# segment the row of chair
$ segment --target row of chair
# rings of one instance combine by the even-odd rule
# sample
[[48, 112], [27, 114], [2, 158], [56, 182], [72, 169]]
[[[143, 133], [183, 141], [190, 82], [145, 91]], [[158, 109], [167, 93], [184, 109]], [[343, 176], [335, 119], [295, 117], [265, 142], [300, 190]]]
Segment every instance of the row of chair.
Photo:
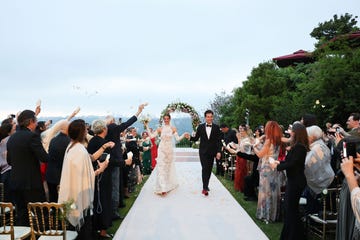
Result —
[[56, 203], [52, 202], [53, 203], [44, 202], [28, 203], [28, 210], [30, 227], [22, 226], [14, 226], [14, 205], [10, 202], [0, 202], [0, 215], [1, 219], [0, 236], [0, 240], [7, 239], [26, 239], [30, 237], [31, 240], [39, 239], [43, 240], [50, 239], [56, 239], [71, 240], [77, 238], [77, 232], [67, 230], [65, 213], [63, 204]]

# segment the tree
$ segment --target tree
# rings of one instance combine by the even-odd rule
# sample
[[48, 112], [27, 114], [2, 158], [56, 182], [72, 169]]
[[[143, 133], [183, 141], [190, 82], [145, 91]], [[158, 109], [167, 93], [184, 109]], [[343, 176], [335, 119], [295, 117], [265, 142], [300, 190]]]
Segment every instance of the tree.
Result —
[[225, 122], [221, 121], [222, 116], [227, 115], [228, 115], [228, 111], [226, 109], [229, 103], [231, 102], [232, 96], [226, 94], [225, 91], [223, 91], [218, 94], [215, 94], [215, 97], [213, 101], [211, 103], [210, 101], [210, 106], [214, 113], [214, 121], [220, 123], [220, 122], [229, 124], [229, 122]]
[[310, 36], [318, 40], [318, 43], [315, 44], [316, 48], [321, 46], [335, 37], [341, 35], [350, 33], [358, 30], [360, 29], [356, 26], [357, 22], [356, 18], [358, 18], [358, 16], [353, 17], [352, 14], [346, 13], [345, 15], [341, 15], [339, 18], [337, 14], [333, 15], [333, 19], [318, 24], [318, 27], [314, 28], [312, 32], [311, 31]]
[[257, 67], [252, 69], [250, 76], [243, 82], [243, 86], [233, 90], [233, 96], [228, 96], [227, 101], [217, 105], [221, 122], [234, 126], [245, 123], [246, 109], [250, 110], [250, 127], [264, 124], [267, 120], [275, 120], [284, 126], [298, 119], [305, 113], [312, 113], [317, 116], [319, 126], [322, 127], [327, 121], [344, 124], [350, 113], [359, 111], [360, 101], [359, 95], [360, 89], [360, 44], [355, 44], [343, 35], [359, 29], [356, 25], [356, 15], [354, 19], [350, 13], [339, 17], [334, 14], [334, 19], [320, 24], [310, 35], [319, 40], [316, 52], [316, 63], [299, 64], [285, 68], [278, 68], [272, 61], [260, 63]]

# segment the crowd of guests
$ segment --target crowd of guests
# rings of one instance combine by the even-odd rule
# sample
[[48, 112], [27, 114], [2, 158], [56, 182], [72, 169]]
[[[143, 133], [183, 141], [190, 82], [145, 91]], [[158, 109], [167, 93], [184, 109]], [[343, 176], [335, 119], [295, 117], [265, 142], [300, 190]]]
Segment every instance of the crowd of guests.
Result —
[[[234, 189], [243, 193], [246, 201], [257, 201], [256, 218], [268, 223], [282, 220], [284, 224], [280, 239], [305, 239], [303, 226], [307, 214], [319, 213], [322, 208], [321, 199], [324, 189], [336, 187], [341, 187], [336, 239], [358, 239], [360, 230], [360, 191], [356, 180], [359, 173], [354, 173], [353, 166], [360, 163], [360, 140], [359, 113], [351, 113], [346, 123], [347, 133], [341, 125], [328, 123], [324, 126], [318, 126], [315, 114], [305, 114], [300, 120], [293, 123], [286, 129], [275, 121], [269, 121], [264, 126], [259, 126], [253, 131], [246, 125], [241, 124], [237, 129], [231, 129], [225, 124], [220, 125], [223, 133], [223, 159], [217, 160], [216, 175], [224, 175], [224, 171], [228, 171], [229, 176], [233, 175]], [[299, 212], [299, 202], [301, 197], [306, 199], [305, 211]], [[347, 153], [352, 156], [345, 155], [343, 148], [344, 144], [348, 144]], [[227, 166], [234, 165], [234, 172]], [[348, 146], [351, 145], [351, 154]]]
[[1, 181], [4, 185], [4, 201], [11, 202], [16, 206], [16, 225], [29, 225], [27, 206], [28, 202], [59, 202], [72, 207], [67, 213], [67, 218], [72, 226], [78, 233], [77, 239], [84, 239], [111, 238], [107, 231], [114, 220], [120, 219], [119, 208], [125, 207], [124, 198], [128, 198], [142, 179], [143, 175], [150, 174], [156, 163], [156, 139], [150, 139], [146, 130], [140, 136], [135, 128], [131, 126], [137, 119], [146, 104], [141, 104], [135, 114], [125, 122], [116, 122], [114, 116], [108, 116], [104, 119], [98, 119], [89, 124], [81, 119], [72, 120], [81, 109], [78, 108], [67, 118], [54, 123], [50, 121], [38, 121], [38, 116], [42, 110], [39, 104], [34, 111], [30, 110], [22, 110], [17, 116], [11, 115], [2, 121], [0, 129], [0, 153]]
[[[120, 218], [118, 209], [125, 206], [124, 198], [128, 198], [145, 175], [150, 174], [156, 165], [157, 145], [150, 128], [140, 133], [132, 126], [146, 105], [142, 104], [134, 115], [125, 122], [116, 122], [113, 116], [95, 120], [91, 125], [80, 119], [72, 120], [81, 109], [76, 109], [69, 117], [55, 123], [38, 121], [41, 110], [39, 104], [34, 111], [25, 109], [16, 116], [12, 115], [2, 121], [0, 129], [0, 153], [1, 181], [4, 185], [4, 200], [16, 204], [16, 225], [28, 225], [27, 203], [50, 201], [75, 205], [68, 214], [69, 223], [78, 231], [78, 239], [92, 239], [97, 235], [103, 237], [111, 237], [107, 232], [113, 221]], [[306, 214], [319, 212], [321, 208], [319, 200], [324, 189], [341, 185], [340, 202], [336, 239], [351, 239], [360, 237], [360, 190], [357, 180], [360, 170], [360, 138], [359, 113], [351, 113], [346, 123], [348, 132], [338, 124], [327, 123], [325, 127], [317, 125], [316, 116], [309, 114], [304, 115], [301, 120], [293, 123], [286, 130], [275, 121], [270, 121], [252, 131], [249, 126], [242, 124], [236, 129], [231, 129], [226, 123], [220, 126], [223, 136], [223, 157], [216, 160], [216, 175], [224, 175], [231, 164], [236, 168], [233, 177], [235, 190], [243, 192], [246, 201], [257, 201], [256, 218], [268, 223], [282, 220], [284, 224], [280, 239], [304, 239], [299, 204], [300, 197], [307, 198]]]

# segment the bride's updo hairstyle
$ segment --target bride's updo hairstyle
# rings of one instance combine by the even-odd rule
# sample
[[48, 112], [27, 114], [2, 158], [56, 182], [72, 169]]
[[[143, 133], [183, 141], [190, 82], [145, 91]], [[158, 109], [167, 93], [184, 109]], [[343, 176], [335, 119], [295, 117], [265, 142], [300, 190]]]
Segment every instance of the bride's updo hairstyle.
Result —
[[171, 117], [169, 113], [167, 113], [163, 115], [163, 120], [165, 117], [169, 117], [170, 120], [171, 118]]

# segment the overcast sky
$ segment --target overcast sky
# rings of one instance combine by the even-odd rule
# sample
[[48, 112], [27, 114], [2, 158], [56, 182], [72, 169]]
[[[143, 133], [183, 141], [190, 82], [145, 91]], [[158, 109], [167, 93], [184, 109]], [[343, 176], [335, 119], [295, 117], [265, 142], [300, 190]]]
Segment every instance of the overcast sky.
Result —
[[42, 116], [67, 116], [78, 106], [82, 107], [79, 116], [92, 114], [103, 115], [128, 116], [136, 112], [137, 106], [144, 101], [150, 104], [143, 112], [157, 117], [169, 102], [180, 101], [190, 104], [202, 115], [216, 95], [223, 91], [229, 94], [235, 88], [240, 86], [258, 64], [278, 56], [287, 55], [300, 49], [313, 51], [315, 40], [308, 35], [319, 23], [332, 19], [333, 15], [349, 13], [354, 16], [360, 14], [360, 0], [305, 0], [301, 1], [281, 0], [270, 1], [260, 0], [96, 0], [1, 0], [0, 5], [0, 70], [1, 96], [0, 119], [4, 119], [9, 114], [25, 109], [34, 109], [38, 98], [42, 101]]

